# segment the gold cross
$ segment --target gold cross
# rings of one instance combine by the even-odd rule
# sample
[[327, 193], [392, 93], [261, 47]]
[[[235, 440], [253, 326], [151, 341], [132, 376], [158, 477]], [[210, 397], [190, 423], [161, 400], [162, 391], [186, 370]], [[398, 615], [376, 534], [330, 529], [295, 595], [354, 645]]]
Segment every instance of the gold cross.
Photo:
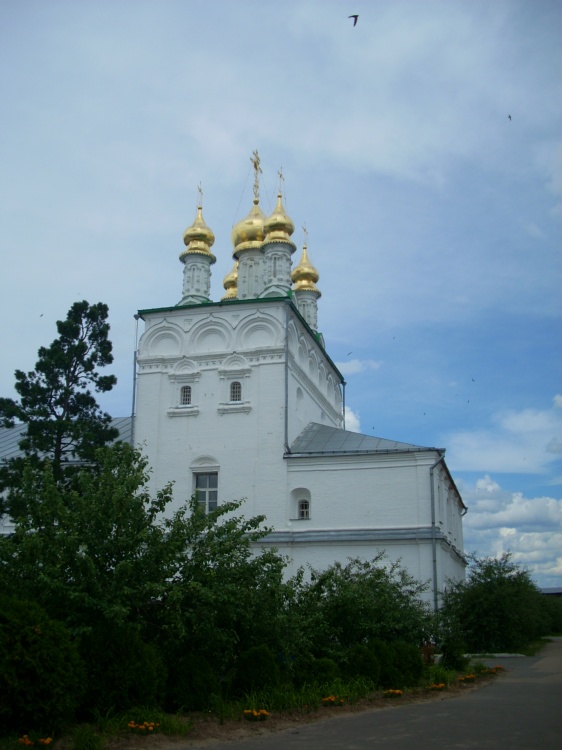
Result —
[[254, 197], [258, 202], [259, 198], [259, 175], [262, 171], [260, 165], [260, 158], [257, 149], [253, 153], [253, 157], [250, 159], [253, 165], [255, 174], [254, 179]]

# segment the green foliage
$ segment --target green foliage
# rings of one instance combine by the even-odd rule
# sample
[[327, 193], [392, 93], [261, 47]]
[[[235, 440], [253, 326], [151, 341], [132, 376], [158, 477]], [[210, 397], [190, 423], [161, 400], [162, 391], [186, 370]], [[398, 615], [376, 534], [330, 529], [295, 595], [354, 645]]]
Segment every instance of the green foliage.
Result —
[[235, 684], [237, 692], [241, 694], [264, 689], [278, 684], [279, 680], [279, 668], [277, 664], [273, 653], [267, 646], [263, 645], [255, 646], [240, 654], [236, 667], [236, 673]]
[[[73, 303], [65, 321], [57, 321], [58, 337], [50, 345], [39, 349], [35, 370], [27, 374], [17, 369], [15, 388], [20, 397], [19, 401], [0, 397], [0, 422], [9, 428], [17, 422], [27, 425], [26, 433], [20, 445], [28, 460], [36, 468], [49, 459], [57, 482], [73, 468], [66, 465], [70, 458], [93, 463], [96, 449], [118, 437], [118, 431], [110, 426], [111, 417], [100, 410], [91, 389], [98, 393], [110, 391], [117, 381], [113, 375], [100, 375], [97, 369], [109, 365], [113, 360], [111, 343], [109, 339], [108, 308], [103, 302], [92, 305], [85, 301]], [[10, 488], [8, 509], [13, 518], [19, 510], [18, 493], [24, 459], [14, 458], [5, 465], [0, 473], [0, 489]]]
[[413, 686], [418, 684], [422, 678], [424, 666], [420, 650], [417, 646], [400, 641], [394, 641], [391, 645], [391, 649], [393, 657], [393, 666], [400, 675], [401, 685], [406, 686]]
[[104, 742], [102, 735], [92, 726], [88, 724], [76, 725], [72, 733], [72, 743], [73, 750], [103, 750]]
[[87, 668], [88, 679], [86, 692], [82, 704], [82, 715], [89, 719], [97, 713], [122, 711], [140, 705], [155, 707], [162, 704], [166, 680], [166, 668], [155, 646], [145, 643], [138, 632], [131, 624], [119, 625], [112, 623], [99, 623], [91, 633], [83, 634], [80, 651]]
[[562, 596], [543, 595], [542, 602], [542, 608], [545, 618], [545, 627], [548, 622], [546, 633], [553, 634], [562, 635]]
[[348, 677], [364, 677], [371, 680], [375, 686], [379, 683], [380, 673], [381, 667], [378, 659], [373, 649], [369, 649], [365, 644], [354, 644], [348, 650], [344, 666], [344, 671]]
[[372, 639], [367, 645], [376, 657], [380, 666], [379, 679], [379, 685], [384, 688], [394, 689], [403, 684], [403, 679], [395, 664], [395, 654], [390, 643], [379, 639]]
[[[470, 653], [508, 651], [516, 651], [535, 638], [549, 631], [550, 619], [545, 611], [544, 597], [531, 579], [529, 573], [513, 562], [511, 554], [506, 553], [498, 559], [473, 557], [467, 581], [452, 583], [445, 595], [441, 618], [443, 630], [453, 642], [461, 643]], [[444, 641], [447, 647], [447, 636]]]
[[9, 728], [21, 731], [41, 729], [51, 732], [73, 717], [84, 689], [85, 673], [83, 665], [69, 633], [62, 624], [53, 620], [35, 603], [2, 596], [0, 600], [0, 721], [4, 729]]
[[219, 682], [209, 663], [200, 655], [190, 652], [175, 654], [168, 664], [168, 672], [166, 706], [171, 711], [199, 711], [210, 708], [215, 698], [221, 691]]
[[148, 476], [145, 459], [127, 444], [119, 443], [97, 451], [97, 470], [83, 469], [70, 486], [57, 482], [49, 464], [40, 474], [30, 466], [25, 472], [22, 487], [22, 508], [17, 518], [13, 536], [0, 538], [0, 586], [6, 591], [19, 592], [42, 605], [77, 634], [93, 635], [111, 625], [118, 629], [134, 622], [145, 642], [155, 644], [162, 653], [174, 650], [180, 641], [187, 650], [205, 657], [218, 677], [227, 677], [232, 671], [239, 652], [255, 645], [258, 638], [275, 645], [282, 632], [285, 591], [283, 576], [285, 561], [270, 549], [257, 553], [249, 546], [265, 534], [261, 516], [247, 520], [236, 514], [241, 502], [226, 503], [205, 516], [195, 499], [166, 519], [162, 514], [172, 497], [170, 488], [165, 488], [152, 499], [146, 487]]
[[187, 508], [181, 509], [167, 526], [167, 538], [176, 551], [176, 566], [172, 588], [157, 636], [166, 650], [169, 644], [181, 639], [191, 651], [205, 657], [219, 678], [226, 678], [231, 674], [240, 652], [257, 645], [277, 646], [282, 626], [286, 584], [283, 583], [283, 572], [286, 562], [273, 550], [263, 550], [258, 553], [250, 547], [252, 542], [258, 542], [269, 530], [262, 528], [263, 516], [247, 519], [235, 513], [240, 508], [241, 502], [224, 503], [209, 514], [203, 513], [196, 499], [192, 498]]
[[337, 661], [343, 661], [348, 648], [355, 643], [365, 643], [375, 638], [390, 640], [398, 639], [418, 644], [425, 640], [430, 624], [428, 607], [420, 597], [426, 587], [415, 580], [397, 563], [384, 566], [382, 553], [371, 561], [350, 560], [346, 566], [337, 562], [324, 571], [312, 570], [310, 584], [301, 583], [296, 598], [306, 630], [302, 635], [301, 642], [314, 656], [326, 656]]
[[440, 684], [442, 683], [448, 687], [448, 686], [456, 681], [457, 677], [457, 671], [452, 669], [451, 670], [440, 664], [428, 666], [425, 679], [428, 685], [435, 684]]
[[72, 488], [57, 483], [49, 464], [41, 474], [28, 467], [24, 474], [21, 497], [23, 506], [16, 520], [15, 534], [8, 538], [0, 538], [0, 582], [5, 590], [24, 593], [26, 597], [40, 603], [55, 617], [63, 621], [75, 632], [91, 630], [97, 622], [109, 621], [118, 624], [131, 620], [141, 623], [152, 616], [169, 587], [168, 577], [174, 574], [173, 553], [166, 535], [166, 529], [156, 520], [172, 496], [167, 487], [152, 500], [144, 486], [148, 478], [145, 461], [126, 443], [98, 450], [99, 472], [82, 470]]
[[333, 660], [327, 657], [315, 658], [309, 655], [302, 655], [296, 662], [293, 673], [296, 684], [301, 686], [307, 684], [325, 685], [332, 682], [340, 677], [340, 669], [337, 663]]

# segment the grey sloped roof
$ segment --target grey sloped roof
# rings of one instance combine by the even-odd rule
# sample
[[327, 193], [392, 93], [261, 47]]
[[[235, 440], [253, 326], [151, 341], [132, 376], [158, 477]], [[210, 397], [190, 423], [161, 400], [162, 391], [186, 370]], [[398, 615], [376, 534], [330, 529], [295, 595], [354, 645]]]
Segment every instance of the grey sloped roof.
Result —
[[[11, 428], [0, 427], [0, 462], [14, 458], [23, 456], [23, 452], [19, 449], [19, 443], [25, 435], [26, 428], [25, 424], [18, 424]], [[113, 418], [111, 424], [119, 430], [119, 440], [130, 443], [132, 439], [132, 417]]]
[[289, 449], [289, 455], [332, 454], [383, 453], [397, 453], [440, 450], [435, 448], [420, 446], [357, 433], [316, 423], [309, 423], [292, 444]]

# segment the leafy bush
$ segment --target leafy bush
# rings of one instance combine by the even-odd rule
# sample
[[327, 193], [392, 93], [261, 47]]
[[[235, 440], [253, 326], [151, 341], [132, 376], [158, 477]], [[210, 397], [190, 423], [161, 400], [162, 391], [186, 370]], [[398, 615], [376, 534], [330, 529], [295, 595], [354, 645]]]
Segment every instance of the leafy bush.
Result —
[[70, 634], [62, 624], [51, 619], [38, 604], [7, 597], [0, 597], [0, 717], [3, 727], [19, 730], [42, 729], [53, 731], [72, 718], [82, 695], [85, 678], [84, 668]]
[[543, 595], [531, 579], [529, 573], [515, 564], [507, 552], [500, 559], [471, 557], [472, 563], [467, 581], [453, 582], [444, 596], [442, 617], [450, 633], [458, 633], [456, 640], [463, 641], [470, 653], [504, 651], [515, 651], [524, 647], [527, 643], [548, 632], [551, 621], [545, 612]]
[[363, 644], [355, 644], [348, 650], [346, 659], [343, 666], [344, 671], [348, 677], [363, 677], [372, 681], [375, 686], [379, 683], [380, 673], [380, 663], [374, 651]]
[[136, 629], [130, 625], [118, 625], [107, 623], [97, 624], [91, 633], [83, 636], [80, 650], [88, 671], [87, 687], [82, 706], [82, 712], [85, 717], [110, 711], [119, 712], [139, 705], [156, 707], [161, 705], [163, 700], [166, 680], [166, 669], [158, 651], [153, 645], [145, 643]]
[[293, 679], [297, 686], [301, 686], [314, 684], [323, 685], [329, 684], [340, 677], [340, 670], [338, 664], [333, 660], [326, 657], [316, 658], [309, 655], [304, 655], [295, 661], [293, 675]]
[[312, 655], [328, 657], [340, 662], [344, 660], [349, 647], [354, 644], [365, 643], [372, 639], [382, 639], [388, 641], [399, 639], [414, 643], [421, 643], [429, 636], [431, 621], [427, 605], [420, 597], [426, 587], [416, 581], [397, 563], [384, 564], [384, 555], [380, 554], [371, 561], [352, 559], [345, 566], [338, 562], [323, 571], [312, 570], [310, 583], [301, 582], [296, 598], [298, 611], [303, 622], [303, 645]]
[[187, 652], [174, 658], [169, 662], [168, 671], [166, 707], [169, 711], [176, 711], [180, 709], [188, 711], [198, 711], [208, 708], [211, 704], [214, 697], [220, 694], [220, 687], [219, 682], [211, 667], [205, 658], [197, 654]]
[[259, 645], [251, 648], [240, 655], [237, 665], [235, 683], [236, 689], [239, 694], [261, 690], [267, 687], [274, 686], [279, 683], [279, 668], [272, 652], [266, 645]]
[[376, 657], [380, 666], [379, 685], [384, 688], [395, 688], [403, 683], [403, 681], [399, 672], [395, 666], [395, 655], [391, 644], [379, 639], [372, 639], [368, 645], [369, 649]]
[[396, 641], [391, 644], [391, 648], [393, 653], [393, 666], [400, 675], [402, 685], [409, 686], [417, 685], [422, 677], [424, 667], [421, 652], [417, 646], [400, 641]]

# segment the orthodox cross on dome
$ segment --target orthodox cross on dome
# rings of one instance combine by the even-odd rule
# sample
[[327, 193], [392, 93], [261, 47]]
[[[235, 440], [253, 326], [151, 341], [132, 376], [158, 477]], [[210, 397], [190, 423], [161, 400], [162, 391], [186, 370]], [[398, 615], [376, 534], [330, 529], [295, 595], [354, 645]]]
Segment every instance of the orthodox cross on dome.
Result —
[[198, 189], [198, 203], [197, 207], [202, 209], [202, 202], [203, 192], [201, 182], [200, 182], [197, 189]]
[[279, 186], [279, 192], [281, 195], [284, 191], [284, 185], [285, 179], [282, 171], [282, 167], [278, 170]]
[[306, 246], [307, 244], [307, 239], [308, 231], [305, 224], [302, 227], [304, 240], [303, 241], [303, 245]]
[[260, 159], [257, 148], [250, 159], [253, 165], [254, 169], [254, 199], [256, 203], [259, 201], [259, 175], [262, 171], [260, 165]]

